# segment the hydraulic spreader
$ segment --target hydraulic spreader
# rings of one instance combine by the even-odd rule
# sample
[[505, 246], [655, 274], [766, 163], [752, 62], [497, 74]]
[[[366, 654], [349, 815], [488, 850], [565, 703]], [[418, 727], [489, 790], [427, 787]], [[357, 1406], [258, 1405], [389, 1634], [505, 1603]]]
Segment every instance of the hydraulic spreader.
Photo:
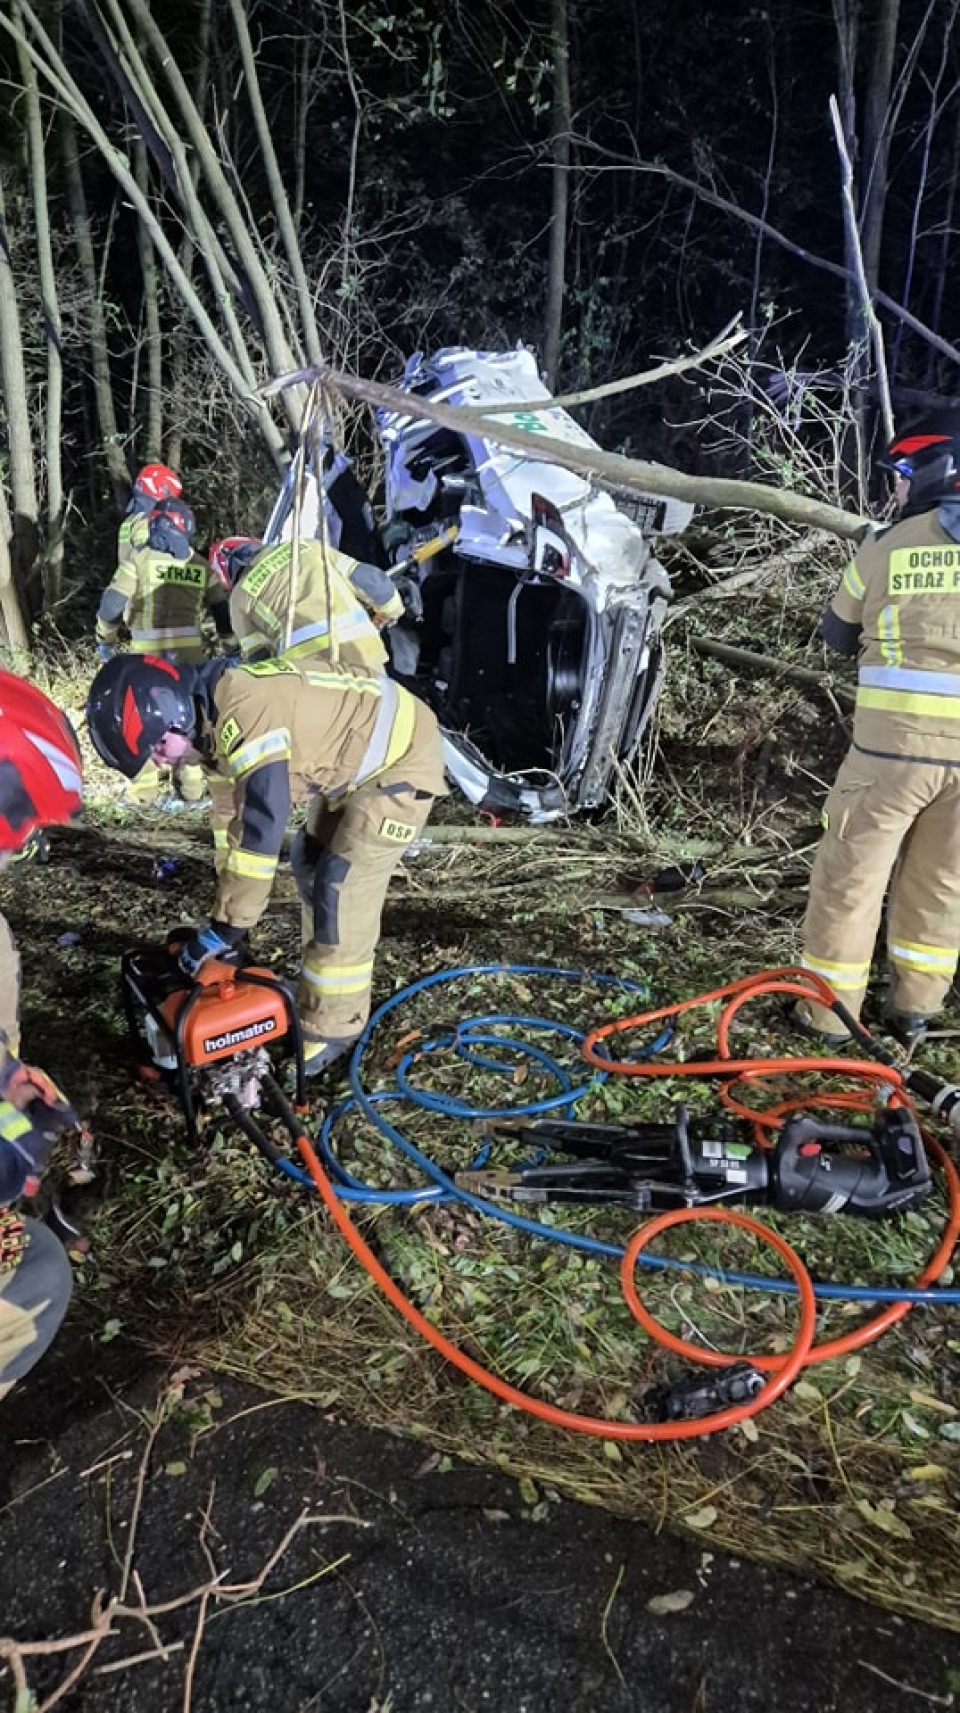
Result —
[[801, 1113], [787, 1119], [771, 1147], [755, 1146], [749, 1125], [724, 1115], [716, 1119], [693, 1117], [681, 1104], [672, 1123], [613, 1124], [543, 1120], [524, 1124], [496, 1124], [490, 1134], [536, 1145], [543, 1151], [574, 1156], [567, 1163], [545, 1163], [545, 1158], [511, 1168], [485, 1167], [459, 1173], [456, 1182], [480, 1195], [532, 1204], [563, 1202], [621, 1205], [640, 1213], [730, 1201], [752, 1203], [797, 1213], [847, 1213], [879, 1219], [918, 1206], [932, 1189], [930, 1168], [915, 1119], [904, 1107], [883, 1107], [872, 1125], [827, 1123]]

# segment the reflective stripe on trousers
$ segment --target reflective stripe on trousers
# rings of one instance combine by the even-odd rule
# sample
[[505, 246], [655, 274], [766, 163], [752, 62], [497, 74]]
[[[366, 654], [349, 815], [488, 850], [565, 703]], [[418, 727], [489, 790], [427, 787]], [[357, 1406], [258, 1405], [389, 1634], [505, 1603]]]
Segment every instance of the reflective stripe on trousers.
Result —
[[[852, 750], [843, 763], [826, 803], [826, 829], [815, 859], [804, 926], [803, 964], [823, 974], [854, 1015], [860, 1014], [887, 890], [887, 941], [892, 980], [889, 1004], [897, 1011], [933, 1015], [941, 1008], [952, 980], [960, 938], [960, 769], [903, 759], [879, 757]], [[814, 1026], [835, 1033], [841, 1027], [832, 1013], [810, 1006]]]

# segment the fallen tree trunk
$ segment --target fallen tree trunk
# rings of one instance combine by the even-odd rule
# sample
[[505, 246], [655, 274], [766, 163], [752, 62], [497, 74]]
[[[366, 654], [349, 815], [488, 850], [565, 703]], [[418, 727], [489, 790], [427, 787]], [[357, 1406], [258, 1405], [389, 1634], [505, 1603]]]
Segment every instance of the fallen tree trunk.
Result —
[[[491, 419], [489, 438], [540, 461], [557, 464], [601, 485], [673, 497], [711, 508], [763, 512], [810, 529], [820, 529], [853, 540], [863, 532], [866, 518], [795, 492], [739, 480], [690, 475], [660, 464], [631, 458], [515, 427], [498, 415]], [[264, 398], [283, 388], [316, 379], [349, 397], [372, 406], [431, 421], [458, 434], [477, 434], [478, 411], [442, 404], [323, 365], [283, 376], [259, 389]], [[552, 401], [543, 401], [544, 412], [554, 408]]]
[[830, 674], [788, 664], [777, 658], [726, 644], [709, 638], [691, 637], [688, 643], [695, 653], [719, 659], [729, 664], [761, 671], [799, 684], [808, 685], [830, 692], [838, 702], [852, 707], [855, 702], [855, 692], [847, 687], [836, 683]]

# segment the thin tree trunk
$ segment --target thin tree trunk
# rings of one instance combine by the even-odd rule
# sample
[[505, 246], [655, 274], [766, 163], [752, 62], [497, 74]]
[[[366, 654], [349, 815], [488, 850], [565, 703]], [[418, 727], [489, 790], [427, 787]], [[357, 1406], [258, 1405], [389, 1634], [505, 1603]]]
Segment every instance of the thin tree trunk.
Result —
[[[48, 611], [60, 598], [63, 557], [64, 498], [61, 454], [63, 381], [62, 366], [62, 330], [50, 228], [45, 140], [36, 75], [25, 49], [18, 43], [18, 62], [26, 100], [27, 134], [36, 237], [38, 273], [46, 357], [46, 382], [43, 398], [43, 411], [46, 513], [44, 599]], [[15, 0], [12, 14], [19, 25], [19, 7]]]
[[[489, 427], [490, 439], [538, 459], [556, 464], [611, 488], [673, 496], [711, 507], [757, 511], [850, 539], [862, 536], [866, 518], [790, 490], [730, 479], [692, 476], [660, 464], [635, 459], [524, 430], [498, 420]], [[332, 388], [367, 404], [437, 423], [458, 433], [477, 433], [477, 412], [427, 399], [326, 367], [318, 373]], [[315, 371], [300, 371], [295, 379], [299, 386], [317, 377]], [[272, 383], [269, 392], [284, 383]]]
[[551, 25], [554, 83], [553, 90], [551, 152], [551, 207], [544, 345], [544, 368], [546, 384], [552, 392], [557, 385], [563, 324], [571, 146], [572, 117], [569, 69], [569, 36], [567, 0], [552, 0]]
[[[930, 321], [935, 330], [940, 327], [944, 300], [948, 279], [953, 284], [950, 259], [954, 233], [954, 225], [958, 184], [957, 172], [947, 174], [946, 201], [942, 218], [940, 222], [939, 263], [935, 273], [934, 298]], [[947, 158], [953, 161], [960, 159], [960, 101], [955, 101], [955, 119], [952, 145]], [[934, 352], [929, 350], [927, 364], [927, 384], [932, 387], [936, 374], [936, 365]]]
[[9, 654], [9, 664], [15, 668], [19, 662], [27, 659], [30, 649], [30, 636], [26, 618], [14, 577], [11, 553], [12, 524], [4, 486], [0, 481], [0, 644]]
[[293, 277], [300, 314], [301, 331], [309, 362], [316, 364], [322, 361], [320, 339], [309, 286], [269, 124], [263, 104], [243, 0], [229, 0], [240, 50], [248, 96], [253, 114], [262, 163], [289, 268]]
[[0, 376], [7, 429], [9, 476], [13, 514], [13, 527], [9, 545], [14, 586], [24, 610], [31, 619], [39, 615], [42, 599], [38, 573], [39, 533], [36, 476], [18, 298], [6, 217], [4, 171], [0, 168]]
[[[212, 0], [201, 0], [196, 23], [197, 59], [192, 94], [199, 111], [204, 114], [209, 80]], [[172, 397], [175, 401], [186, 395], [189, 356], [186, 341], [175, 337], [170, 365]], [[175, 469], [181, 469], [183, 453], [183, 433], [180, 415], [175, 411], [168, 424], [164, 459]], [[184, 278], [192, 284], [196, 247], [189, 231], [185, 227], [178, 255]], [[191, 168], [191, 176], [195, 189], [199, 178], [199, 169], [194, 162]]]
[[[24, 13], [40, 46], [27, 45], [36, 66], [53, 86], [59, 104], [90, 134], [113, 175], [148, 228], [169, 277], [198, 326], [207, 345], [238, 397], [254, 418], [279, 470], [285, 469], [288, 457], [282, 436], [263, 402], [251, 393], [247, 378], [221, 339], [208, 312], [185, 275], [162, 225], [141, 192], [125, 158], [113, 145], [68, 71], [33, 9], [24, 2]], [[0, 12], [0, 25], [9, 35], [17, 34]]]
[[901, 0], [880, 0], [875, 21], [870, 33], [870, 48], [863, 105], [863, 114], [859, 221], [860, 241], [865, 276], [872, 297], [879, 283], [879, 268], [888, 186], [888, 170], [890, 143], [890, 103]]
[[[138, 44], [130, 32], [116, 0], [104, 0], [111, 10], [125, 53], [104, 33], [100, 40], [103, 50], [113, 55], [123, 74], [126, 83], [134, 87], [159, 138], [168, 151], [187, 228], [195, 237], [206, 266], [213, 295], [224, 321], [237, 368], [244, 375], [246, 387], [253, 391], [257, 378], [235, 305], [238, 294], [235, 270], [198, 196], [199, 164], [195, 157], [191, 160], [180, 136], [156, 90]], [[148, 186], [141, 186], [143, 204], [149, 206]]]
[[[159, 298], [158, 266], [155, 249], [147, 229], [141, 221], [137, 229], [138, 248], [143, 282], [143, 308], [145, 331], [141, 345], [146, 349], [146, 399], [145, 426], [141, 449], [144, 462], [161, 459], [163, 446], [163, 350]], [[134, 173], [141, 190], [146, 198], [149, 186], [149, 171], [147, 153], [142, 140], [136, 138], [133, 148]]]
[[[301, 359], [291, 349], [284, 331], [283, 322], [259, 251], [218, 157], [209, 140], [205, 126], [177, 64], [176, 58], [152, 16], [147, 0], [128, 0], [130, 10], [145, 39], [149, 42], [174, 94], [179, 132], [181, 122], [211, 193], [217, 213], [224, 221], [235, 249], [239, 265], [254, 300], [259, 324], [272, 373], [278, 375]], [[302, 411], [303, 399], [292, 398], [284, 402], [291, 429], [295, 431]], [[148, 86], [137, 91], [142, 99], [149, 99], [149, 79]]]
[[94, 248], [83, 183], [76, 127], [72, 118], [64, 113], [61, 128], [65, 183], [77, 256], [87, 298], [90, 318], [90, 357], [100, 443], [117, 507], [122, 509], [129, 495], [130, 478], [119, 436], [112, 387], [105, 317], [103, 313]]

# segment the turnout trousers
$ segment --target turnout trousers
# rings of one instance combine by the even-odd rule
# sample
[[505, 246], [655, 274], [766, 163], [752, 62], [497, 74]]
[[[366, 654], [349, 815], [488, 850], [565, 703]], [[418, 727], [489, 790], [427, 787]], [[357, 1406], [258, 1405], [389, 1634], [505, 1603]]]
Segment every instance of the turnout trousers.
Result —
[[19, 1056], [20, 1029], [19, 1022], [20, 978], [20, 959], [12, 934], [5, 918], [0, 914], [0, 1035], [4, 1036], [8, 1050], [14, 1057]]
[[404, 757], [385, 773], [353, 790], [342, 803], [319, 799], [310, 804], [305, 831], [295, 838], [290, 857], [303, 903], [303, 958], [298, 994], [300, 1017], [306, 1041], [350, 1040], [360, 1033], [370, 1013], [374, 957], [380, 934], [382, 911], [390, 879], [409, 847], [428, 820], [436, 793], [417, 784], [417, 779], [435, 775], [435, 733], [428, 733], [429, 744], [423, 744], [427, 769], [420, 760], [417, 736]]
[[69, 1260], [59, 1240], [47, 1227], [32, 1219], [23, 1221], [26, 1234], [26, 1246], [23, 1257], [11, 1271], [0, 1273], [0, 1399], [29, 1370], [50, 1345], [63, 1319], [72, 1291], [72, 1275]]
[[[960, 767], [921, 762], [911, 757], [891, 758], [850, 750], [824, 805], [826, 829], [814, 862], [804, 925], [802, 964], [825, 978], [854, 1016], [859, 1016], [888, 887], [886, 937], [891, 979], [890, 1010], [929, 1016], [941, 1009], [956, 970], [960, 940]], [[835, 1015], [821, 1007], [804, 1004], [814, 1027], [834, 1034], [841, 1028]]]

